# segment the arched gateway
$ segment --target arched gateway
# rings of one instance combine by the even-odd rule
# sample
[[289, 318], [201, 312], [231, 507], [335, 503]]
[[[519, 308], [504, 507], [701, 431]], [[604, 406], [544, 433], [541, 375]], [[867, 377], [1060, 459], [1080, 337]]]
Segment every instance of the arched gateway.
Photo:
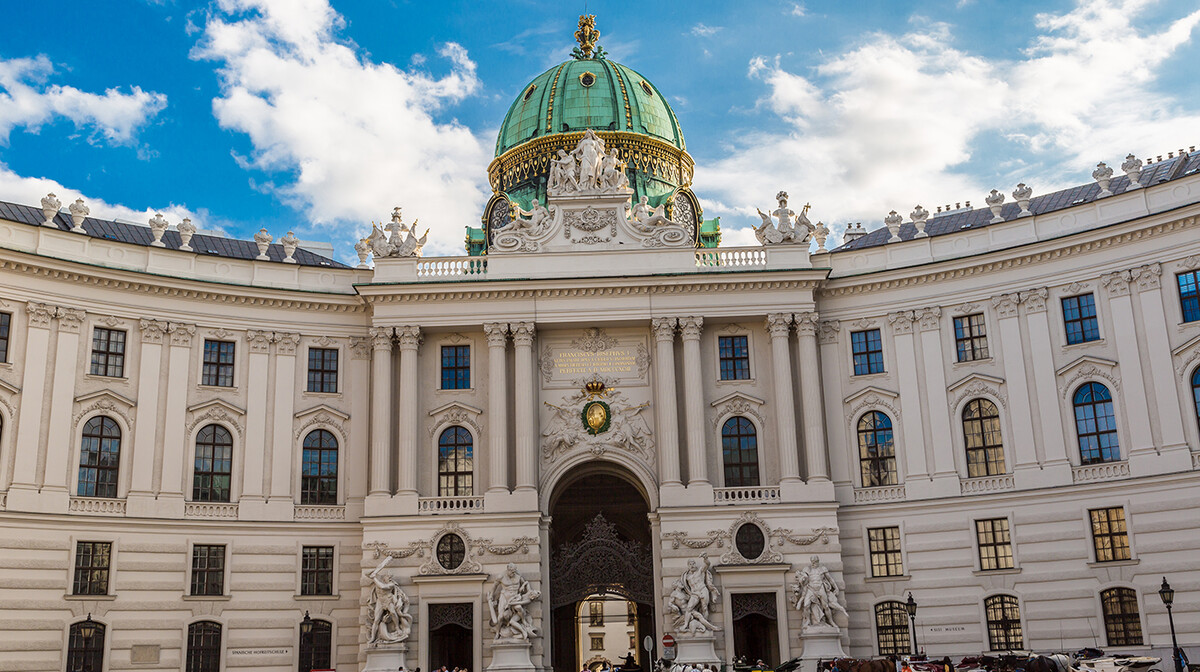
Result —
[[646, 671], [650, 665], [639, 643], [647, 634], [655, 638], [655, 563], [649, 517], [650, 505], [633, 476], [620, 467], [600, 462], [589, 462], [575, 468], [560, 480], [550, 499], [550, 552], [548, 606], [551, 612], [551, 662], [555, 672], [574, 672], [584, 665], [607, 662], [617, 666], [629, 651]]

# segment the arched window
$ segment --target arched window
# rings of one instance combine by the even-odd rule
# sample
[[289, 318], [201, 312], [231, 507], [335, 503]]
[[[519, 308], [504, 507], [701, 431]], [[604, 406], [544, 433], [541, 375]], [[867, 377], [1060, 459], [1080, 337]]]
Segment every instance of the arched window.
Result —
[[211, 424], [202, 428], [197, 436], [195, 448], [195, 457], [192, 500], [200, 502], [230, 502], [231, 472], [233, 441], [230, 432], [221, 425]]
[[220, 624], [212, 621], [201, 621], [188, 625], [186, 663], [184, 672], [220, 672], [221, 646], [222, 628]]
[[857, 429], [863, 488], [897, 484], [892, 422], [888, 416], [878, 411], [870, 411], [859, 419]]
[[880, 656], [895, 655], [904, 655], [910, 653], [911, 649], [908, 617], [904, 604], [898, 601], [889, 601], [875, 605], [875, 616], [878, 652]]
[[121, 430], [115, 421], [105, 416], [92, 417], [85, 425], [82, 434], [77, 494], [81, 496], [94, 497], [116, 497], [118, 492], [118, 479], [121, 437]]
[[337, 504], [338, 443], [332, 432], [320, 429], [311, 432], [305, 437], [303, 445], [301, 493], [301, 504], [314, 505]]
[[1139, 646], [1143, 644], [1143, 640], [1136, 591], [1130, 588], [1119, 587], [1101, 591], [1101, 597], [1108, 647], [1124, 646]]
[[299, 653], [299, 672], [310, 672], [314, 669], [331, 669], [332, 628], [330, 622], [317, 619], [313, 619], [307, 623], [302, 623], [300, 630]]
[[66, 670], [94, 670], [98, 672], [103, 669], [103, 656], [105, 644], [105, 625], [91, 620], [74, 623], [69, 628], [67, 660]]
[[1194, 372], [1191, 381], [1191, 386], [1193, 395], [1194, 405], [1198, 425], [1200, 425], [1200, 366]]
[[754, 426], [747, 418], [736, 416], [727, 420], [721, 428], [724, 470], [724, 486], [729, 487], [746, 487], [759, 485], [759, 472], [756, 431]]
[[462, 426], [452, 426], [441, 432], [438, 443], [438, 496], [464, 496], [473, 494], [473, 440], [471, 434]]
[[968, 477], [977, 477], [1003, 474], [1005, 470], [999, 415], [996, 405], [989, 399], [973, 399], [963, 408], [962, 421], [967, 462]]
[[1023, 638], [1018, 599], [1010, 595], [994, 595], [986, 598], [984, 602], [990, 650], [995, 651], [1023, 650]]
[[1107, 387], [1094, 382], [1088, 382], [1081, 386], [1075, 393], [1073, 401], [1081, 464], [1091, 464], [1120, 460], [1118, 439], [1111, 395]]

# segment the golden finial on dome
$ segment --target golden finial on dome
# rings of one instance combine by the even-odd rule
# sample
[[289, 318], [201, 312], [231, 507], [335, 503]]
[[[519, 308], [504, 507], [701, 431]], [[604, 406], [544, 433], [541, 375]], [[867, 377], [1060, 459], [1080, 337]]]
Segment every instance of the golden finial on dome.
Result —
[[595, 15], [580, 15], [578, 24], [579, 28], [574, 35], [579, 44], [579, 49], [583, 58], [588, 59], [592, 58], [600, 33], [595, 27]]

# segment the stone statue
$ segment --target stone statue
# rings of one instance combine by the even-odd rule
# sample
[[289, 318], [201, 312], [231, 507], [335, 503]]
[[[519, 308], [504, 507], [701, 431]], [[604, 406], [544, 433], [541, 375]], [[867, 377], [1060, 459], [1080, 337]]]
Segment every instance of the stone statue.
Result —
[[552, 161], [548, 185], [548, 192], [561, 193], [580, 189], [577, 173], [577, 165], [573, 157], [564, 150], [559, 148], [557, 158]]
[[788, 196], [787, 192], [782, 191], [777, 194], [778, 208], [768, 214], [758, 210], [762, 224], [754, 229], [756, 239], [763, 245], [786, 244], [805, 244], [810, 241], [815, 228], [807, 217], [808, 205], [803, 208], [802, 212], [798, 215], [788, 207]]
[[648, 197], [644, 195], [631, 208], [630, 220], [644, 230], [661, 225], [679, 225], [667, 217], [665, 212], [666, 204], [661, 204], [652, 209], [648, 205]]
[[393, 575], [381, 573], [393, 557], [385, 554], [382, 561], [373, 569], [364, 574], [371, 583], [371, 590], [367, 605], [371, 620], [367, 644], [372, 647], [399, 643], [407, 640], [411, 632], [412, 617], [408, 612], [410, 601]]
[[811, 556], [810, 565], [796, 571], [793, 587], [795, 606], [801, 613], [802, 628], [818, 627], [837, 628], [834, 618], [834, 613], [839, 612], [848, 618], [846, 610], [840, 603], [838, 597], [839, 589], [828, 569], [820, 563], [818, 556]]
[[541, 592], [534, 590], [518, 571], [514, 563], [509, 563], [504, 574], [496, 582], [488, 598], [491, 621], [496, 630], [495, 640], [512, 639], [527, 640], [537, 633], [526, 605], [540, 598]]
[[587, 129], [575, 150], [571, 153], [579, 162], [578, 186], [580, 190], [597, 190], [601, 189], [602, 165], [605, 155], [604, 142], [596, 135], [592, 129]]
[[[416, 220], [411, 227], [402, 223], [401, 208], [395, 207], [392, 213], [390, 222], [382, 229], [378, 224], [372, 223], [372, 233], [364, 240], [372, 255], [377, 259], [390, 256], [409, 257], [421, 257], [423, 246], [427, 240], [429, 229], [419, 239], [415, 234]], [[365, 261], [365, 257], [360, 257], [360, 267]]]
[[712, 606], [719, 601], [719, 593], [715, 586], [707, 553], [701, 553], [699, 566], [695, 559], [688, 560], [688, 569], [672, 584], [672, 592], [667, 601], [667, 611], [675, 614], [675, 628], [677, 632], [698, 635], [721, 630], [711, 622], [709, 617]]
[[531, 210], [527, 211], [521, 208], [515, 201], [511, 202], [512, 222], [501, 229], [501, 231], [511, 230], [532, 233], [539, 233], [552, 222], [552, 215], [548, 208], [540, 203], [539, 199], [533, 197]]
[[628, 188], [628, 177], [625, 171], [626, 167], [626, 163], [620, 159], [619, 152], [615, 149], [605, 155], [602, 164], [602, 188], [606, 191], [619, 191]]
[[389, 240], [388, 234], [376, 224], [372, 222], [372, 233], [365, 239], [373, 256], [377, 259], [391, 255], [396, 249]]
[[[426, 242], [428, 237], [429, 229], [418, 239], [415, 235], [415, 228], [409, 228], [407, 231], [407, 235], [394, 252], [394, 256], [407, 257], [422, 257], [423, 246]], [[415, 227], [416, 221], [413, 222]]]

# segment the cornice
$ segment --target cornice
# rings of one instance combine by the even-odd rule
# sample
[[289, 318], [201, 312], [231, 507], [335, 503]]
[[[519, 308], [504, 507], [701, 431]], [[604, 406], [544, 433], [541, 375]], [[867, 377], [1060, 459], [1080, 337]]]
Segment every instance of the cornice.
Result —
[[[1091, 229], [1074, 233], [1058, 238], [1039, 241], [1016, 247], [982, 253], [977, 257], [958, 258], [930, 262], [917, 266], [886, 269], [865, 274], [829, 279], [825, 285], [817, 290], [818, 299], [864, 294], [893, 289], [918, 286], [1051, 262], [1059, 259], [1125, 245], [1134, 241], [1193, 228], [1200, 224], [1200, 218], [1190, 216], [1159, 223], [1147, 227], [1046, 249], [1041, 249], [1059, 243], [1067, 238], [1094, 234], [1104, 229]], [[1038, 250], [1021, 253], [1020, 249], [1038, 246]], [[877, 280], [867, 279], [876, 275], [891, 275]], [[1012, 255], [996, 260], [994, 255]], [[1129, 225], [1133, 222], [1122, 222], [1113, 226]], [[958, 265], [953, 268], [943, 268], [950, 265]], [[931, 267], [944, 267], [930, 271]]]

